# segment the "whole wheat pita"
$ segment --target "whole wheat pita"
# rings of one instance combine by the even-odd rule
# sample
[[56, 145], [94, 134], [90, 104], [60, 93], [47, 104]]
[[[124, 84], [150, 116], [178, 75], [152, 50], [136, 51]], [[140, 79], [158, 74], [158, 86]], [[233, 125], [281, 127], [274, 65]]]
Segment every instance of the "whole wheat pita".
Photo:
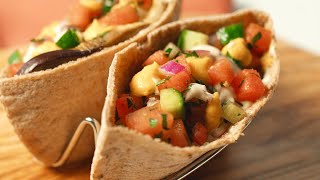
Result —
[[[261, 11], [253, 10], [242, 10], [234, 13], [216, 16], [195, 18], [171, 23], [155, 30], [150, 33], [146, 42], [140, 45], [136, 43], [132, 44], [127, 48], [117, 53], [109, 71], [107, 95], [102, 114], [102, 126], [99, 134], [91, 171], [91, 179], [158, 179], [163, 178], [177, 171], [190, 163], [200, 156], [209, 151], [234, 142], [240, 137], [245, 127], [254, 117], [257, 113], [272, 95], [278, 82], [280, 65], [275, 49], [275, 38], [271, 19], [267, 14]], [[245, 25], [251, 22], [257, 23], [272, 31], [273, 39], [268, 52], [269, 58], [269, 63], [263, 63], [265, 71], [264, 80], [268, 89], [268, 94], [254, 103], [250, 108], [246, 109], [247, 116], [237, 123], [230, 127], [226, 133], [220, 138], [201, 146], [193, 146], [181, 148], [153, 138], [122, 126], [115, 125], [116, 117], [116, 110], [115, 103], [119, 95], [128, 91], [130, 81], [135, 74], [142, 69], [142, 63], [155, 51], [164, 48], [167, 43], [172, 42], [176, 42], [180, 33], [183, 29], [188, 29], [202, 32], [206, 34], [213, 34], [221, 27], [234, 23], [241, 23]]]
[[[165, 10], [160, 15], [157, 21], [152, 22], [149, 26], [141, 30], [135, 35], [131, 37], [125, 36], [127, 39], [115, 45], [106, 48], [90, 56], [78, 59], [59, 66], [55, 68], [23, 75], [0, 79], [0, 100], [6, 112], [7, 116], [20, 139], [37, 160], [48, 166], [52, 165], [59, 159], [80, 122], [85, 118], [89, 116], [99, 120], [106, 94], [107, 79], [110, 65], [115, 53], [126, 47], [133, 42], [141, 42], [145, 40], [148, 33], [157, 27], [177, 19], [180, 13], [180, 0], [161, 0], [156, 3], [162, 2], [165, 6]], [[89, 130], [85, 130], [80, 139], [68, 162], [77, 162], [92, 157], [94, 149], [93, 133]], [[155, 12], [152, 18], [159, 14], [159, 12]]]

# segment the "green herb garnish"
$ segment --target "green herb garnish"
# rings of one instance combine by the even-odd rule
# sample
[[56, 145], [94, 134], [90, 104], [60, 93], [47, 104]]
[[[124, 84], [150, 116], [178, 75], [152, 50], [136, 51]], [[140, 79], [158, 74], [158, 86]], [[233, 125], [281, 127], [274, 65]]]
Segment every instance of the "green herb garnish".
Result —
[[34, 38], [30, 40], [31, 42], [36, 43], [41, 43], [45, 41], [45, 38], [40, 38], [36, 39], [38, 38]]
[[157, 126], [158, 120], [153, 118], [150, 118], [149, 120], [149, 124], [151, 128], [155, 128]]
[[227, 57], [233, 60], [237, 65], [240, 69], [243, 69], [243, 67], [242, 63], [238, 60], [232, 57], [229, 53], [228, 51], [227, 53]]
[[80, 41], [75, 30], [69, 29], [70, 30], [66, 31], [56, 43], [56, 45], [62, 48], [63, 49], [67, 49], [75, 47], [80, 44]]
[[108, 33], [108, 32], [109, 31], [106, 31], [102, 33], [98, 36], [102, 38]]
[[169, 130], [167, 126], [167, 115], [165, 114], [161, 114], [162, 118], [162, 125], [163, 129], [168, 130]]
[[233, 60], [237, 65], [240, 69], [243, 69], [243, 67], [240, 61], [233, 59]]
[[114, 0], [105, 0], [104, 6], [102, 10], [103, 12], [103, 14], [105, 14], [109, 13], [112, 8], [114, 4]]
[[165, 50], [165, 52], [168, 56], [170, 54], [173, 49], [171, 48], [169, 48]]
[[252, 45], [255, 46], [255, 43], [259, 40], [260, 40], [262, 36], [261, 32], [257, 33], [252, 39]]
[[194, 84], [190, 84], [187, 88], [187, 90], [190, 90], [193, 85]]
[[217, 32], [216, 34], [218, 38], [223, 46], [229, 43], [230, 41], [239, 37], [244, 37], [244, 33], [243, 26], [240, 22], [239, 24], [234, 24], [220, 28]]
[[245, 78], [244, 78], [239, 85], [239, 89], [241, 87], [245, 80]]
[[156, 83], [156, 86], [158, 86], [166, 82], [166, 79], [163, 79], [159, 81]]
[[194, 51], [189, 52], [191, 53], [185, 53], [186, 57], [186, 58], [191, 57], [199, 57], [198, 54]]
[[8, 60], [8, 64], [13, 64], [22, 62], [22, 57], [19, 51], [17, 50], [16, 50], [9, 56]]
[[167, 79], [163, 79], [159, 81], [156, 83], [156, 86], [158, 86], [166, 82]]
[[164, 83], [171, 78], [169, 77], [166, 78], [161, 80], [156, 83], [156, 86], [158, 86]]
[[261, 32], [258, 32], [252, 39], [251, 43], [247, 43], [247, 47], [250, 49], [254, 48], [255, 47], [256, 47], [255, 43], [260, 39], [261, 39], [262, 35]]

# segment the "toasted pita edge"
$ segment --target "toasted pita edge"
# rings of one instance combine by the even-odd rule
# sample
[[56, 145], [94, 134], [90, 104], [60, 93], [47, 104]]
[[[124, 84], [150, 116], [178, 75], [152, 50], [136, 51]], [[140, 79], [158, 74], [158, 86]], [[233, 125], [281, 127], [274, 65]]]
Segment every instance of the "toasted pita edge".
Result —
[[[230, 14], [208, 17], [201, 17], [170, 23], [151, 32], [148, 37], [148, 41], [140, 46], [137, 44], [133, 44], [116, 54], [115, 58], [110, 68], [107, 95], [102, 115], [102, 127], [99, 135], [92, 166], [91, 175], [91, 179], [116, 179], [120, 178], [133, 179], [156, 179], [163, 178], [179, 170], [193, 161], [197, 158], [205, 153], [236, 141], [243, 132], [244, 128], [254, 117], [257, 113], [272, 95], [276, 87], [279, 78], [280, 64], [275, 49], [275, 38], [271, 20], [267, 14], [261, 11], [248, 9], [250, 10], [243, 10]], [[124, 93], [128, 88], [128, 84], [135, 73], [141, 70], [143, 61], [156, 50], [161, 49], [169, 42], [176, 42], [181, 30], [185, 28], [200, 31], [206, 33], [214, 33], [219, 27], [240, 21], [254, 21], [262, 25], [273, 32], [273, 39], [269, 52], [273, 59], [272, 66], [267, 69], [265, 76], [269, 76], [270, 80], [267, 86], [269, 89], [268, 95], [260, 99], [256, 102], [246, 111], [248, 116], [231, 127], [221, 138], [201, 146], [194, 146], [182, 148], [173, 146], [158, 139], [152, 139], [150, 136], [139, 133], [122, 126], [115, 126], [115, 103], [119, 94]]]

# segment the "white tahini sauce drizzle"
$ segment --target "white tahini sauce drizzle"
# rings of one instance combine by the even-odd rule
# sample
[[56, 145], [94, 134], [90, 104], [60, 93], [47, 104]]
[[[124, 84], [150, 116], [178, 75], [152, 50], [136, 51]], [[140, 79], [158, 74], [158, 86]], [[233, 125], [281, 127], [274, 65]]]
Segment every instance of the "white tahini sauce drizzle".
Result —
[[186, 103], [188, 101], [189, 101], [194, 98], [199, 99], [203, 101], [211, 101], [212, 97], [212, 94], [207, 91], [206, 86], [201, 84], [195, 83], [191, 83], [190, 85], [190, 89], [185, 92], [184, 95]]

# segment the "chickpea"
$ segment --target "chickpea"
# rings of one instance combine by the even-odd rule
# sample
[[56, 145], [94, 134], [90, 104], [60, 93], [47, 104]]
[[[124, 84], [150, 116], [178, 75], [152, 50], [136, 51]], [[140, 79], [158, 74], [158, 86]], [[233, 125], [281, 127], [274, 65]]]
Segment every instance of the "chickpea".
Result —
[[241, 62], [241, 64], [245, 67], [249, 66], [251, 64], [252, 60], [252, 55], [249, 49], [247, 48], [245, 40], [242, 38], [236, 38], [228, 43], [227, 45], [223, 47], [222, 52], [222, 54], [226, 55], [228, 54], [233, 58]]
[[103, 3], [103, 1], [101, 0], [80, 0], [80, 4], [85, 7], [94, 11], [102, 9]]
[[27, 59], [25, 60], [30, 60], [32, 58], [36, 56], [44, 53], [47, 52], [62, 49], [58, 47], [54, 42], [48, 41], [44, 41], [44, 42], [36, 46], [36, 48], [32, 51], [31, 52], [31, 56], [26, 54], [25, 58]]

